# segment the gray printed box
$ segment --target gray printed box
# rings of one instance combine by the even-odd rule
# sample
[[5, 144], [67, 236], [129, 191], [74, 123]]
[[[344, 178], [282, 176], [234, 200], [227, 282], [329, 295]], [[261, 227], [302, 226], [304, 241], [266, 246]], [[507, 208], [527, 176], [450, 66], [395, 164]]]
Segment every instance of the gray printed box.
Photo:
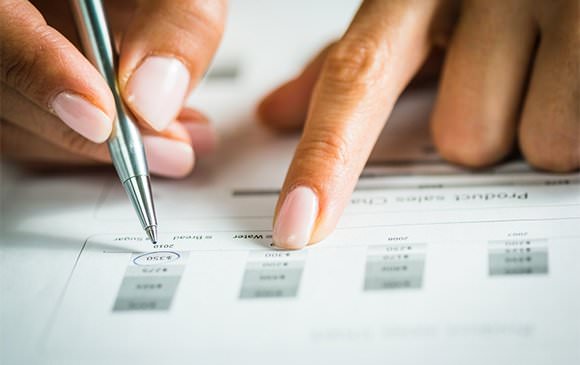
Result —
[[394, 277], [374, 276], [370, 276], [365, 278], [364, 289], [366, 291], [383, 290], [400, 289], [417, 289], [422, 287], [422, 276], [413, 275], [415, 276], [400, 276]]
[[367, 251], [369, 256], [375, 256], [395, 254], [407, 254], [420, 253], [425, 250], [426, 244], [422, 243], [407, 243], [405, 244], [401, 244], [375, 245], [368, 246]]
[[366, 291], [400, 289], [413, 289], [422, 287], [422, 281], [426, 256], [424, 250], [426, 245], [422, 243], [408, 243], [406, 244], [400, 244], [377, 246], [369, 246], [367, 252], [367, 260], [365, 269], [364, 290]]
[[258, 270], [250, 269], [245, 272], [243, 280], [243, 286], [253, 287], [254, 286], [266, 287], [277, 286], [297, 286], [300, 281], [302, 271], [301, 269], [279, 270]]
[[148, 277], [171, 276], [176, 276], [180, 277], [182, 274], [185, 266], [179, 265], [163, 265], [147, 266], [143, 266], [131, 265], [133, 266], [128, 266], [126, 271], [125, 276], [142, 277]]
[[256, 298], [272, 298], [295, 297], [298, 291], [304, 266], [305, 252], [265, 251], [267, 252], [254, 252], [250, 253], [243, 278], [239, 296], [241, 299]]
[[246, 266], [246, 270], [280, 270], [297, 269], [302, 270], [304, 265], [304, 261], [300, 260], [268, 260], [266, 261], [252, 261], [248, 262]]
[[131, 298], [136, 298], [145, 297], [149, 298], [172, 297], [176, 290], [180, 279], [180, 277], [176, 276], [170, 277], [166, 276], [148, 277], [150, 276], [142, 277], [126, 276], [123, 281], [119, 290], [118, 297]]
[[424, 260], [421, 261], [417, 260], [411, 261], [405, 261], [387, 262], [389, 263], [381, 262], [367, 262], [365, 272], [367, 276], [404, 276], [415, 275], [422, 276], [424, 268]]
[[169, 309], [184, 270], [183, 264], [188, 255], [187, 252], [169, 251], [154, 251], [150, 252], [133, 254], [122, 281], [112, 311], [164, 310]]
[[529, 274], [547, 274], [548, 270], [548, 257], [547, 252], [533, 252], [535, 253], [521, 254], [489, 254], [489, 274], [493, 276], [496, 275], [506, 275]]
[[295, 286], [277, 287], [242, 287], [240, 294], [240, 299], [263, 298], [280, 298], [295, 297], [297, 294], [298, 287], [296, 284]]
[[367, 258], [367, 262], [390, 262], [396, 261], [419, 260], [424, 260], [425, 254], [421, 253], [402, 253], [398, 254], [368, 255]]
[[131, 311], [154, 310], [168, 310], [171, 304], [172, 298], [123, 298], [119, 297], [116, 301], [114, 306], [113, 311], [117, 312], [122, 311]]

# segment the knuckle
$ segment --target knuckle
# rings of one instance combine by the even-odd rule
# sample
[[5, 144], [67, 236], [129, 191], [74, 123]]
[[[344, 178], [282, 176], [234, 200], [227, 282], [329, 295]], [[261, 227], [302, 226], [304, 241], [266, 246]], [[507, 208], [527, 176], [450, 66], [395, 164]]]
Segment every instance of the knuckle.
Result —
[[225, 11], [221, 7], [218, 2], [207, 2], [202, 5], [196, 3], [194, 7], [186, 6], [163, 7], [158, 14], [172, 28], [179, 32], [194, 32], [197, 34], [203, 34], [204, 38], [219, 39], [223, 31], [223, 24], [224, 22], [223, 15]]
[[31, 89], [34, 82], [33, 70], [38, 61], [38, 56], [37, 52], [32, 52], [21, 45], [16, 47], [16, 45], [11, 47], [12, 51], [5, 54], [2, 60], [3, 61], [2, 72], [2, 81], [24, 92]]
[[32, 33], [35, 38], [31, 44], [27, 44], [25, 40], [17, 39], [11, 40], [6, 46], [10, 51], [5, 53], [2, 59], [3, 64], [2, 68], [2, 81], [27, 94], [33, 94], [42, 93], [37, 89], [43, 82], [43, 73], [46, 73], [45, 67], [47, 58], [52, 59], [51, 67], [57, 69], [62, 67], [62, 59], [59, 55], [61, 51], [65, 51], [56, 36], [54, 31], [47, 24], [40, 24], [33, 29]]
[[325, 63], [326, 69], [326, 80], [340, 85], [353, 86], [359, 85], [364, 86], [375, 82], [383, 67], [385, 56], [386, 45], [382, 45], [370, 36], [362, 36], [348, 36], [337, 44], [330, 50]]
[[557, 1], [550, 2], [548, 6], [550, 6], [554, 9], [553, 14], [561, 19], [580, 20], [580, 8], [578, 4], [577, 0], [561, 0]]
[[433, 137], [434, 143], [440, 155], [446, 160], [471, 168], [483, 168], [499, 162], [512, 150], [513, 144], [511, 139], [501, 135], [485, 133], [474, 133], [477, 131], [462, 130], [447, 128], [433, 130]]
[[530, 165], [538, 169], [556, 172], [570, 172], [580, 168], [580, 139], [568, 137], [560, 138], [551, 138], [554, 136], [536, 134], [528, 132], [522, 132], [520, 135], [520, 148], [524, 156]]
[[571, 35], [578, 34], [578, 32], [572, 32], [569, 30], [576, 28], [579, 20], [580, 20], [580, 9], [577, 0], [555, 0], [553, 1], [537, 2], [533, 8], [533, 12], [534, 16], [537, 20], [542, 28], [554, 30], [560, 29], [563, 35]]
[[300, 156], [299, 161], [316, 168], [323, 166], [343, 167], [349, 164], [348, 142], [341, 136], [329, 131], [320, 131], [299, 146], [296, 155]]
[[226, 11], [225, 4], [219, 1], [206, 1], [198, 3], [197, 14], [196, 18], [201, 21], [203, 21], [207, 28], [213, 31], [217, 35], [221, 34], [223, 30], [224, 22], [224, 18]]

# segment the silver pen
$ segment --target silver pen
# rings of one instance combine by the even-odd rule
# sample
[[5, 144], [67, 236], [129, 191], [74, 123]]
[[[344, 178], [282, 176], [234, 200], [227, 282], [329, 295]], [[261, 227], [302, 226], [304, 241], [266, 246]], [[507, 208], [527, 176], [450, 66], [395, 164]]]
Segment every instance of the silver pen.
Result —
[[77, 29], [87, 58], [92, 62], [106, 80], [114, 96], [117, 114], [111, 135], [108, 140], [110, 155], [119, 177], [138, 215], [142, 226], [153, 243], [157, 242], [157, 220], [153, 200], [147, 162], [141, 136], [120, 95], [117, 82], [115, 65], [116, 59], [113, 49], [113, 44], [104, 12], [102, 1], [98, 0], [70, 0], [77, 25]]

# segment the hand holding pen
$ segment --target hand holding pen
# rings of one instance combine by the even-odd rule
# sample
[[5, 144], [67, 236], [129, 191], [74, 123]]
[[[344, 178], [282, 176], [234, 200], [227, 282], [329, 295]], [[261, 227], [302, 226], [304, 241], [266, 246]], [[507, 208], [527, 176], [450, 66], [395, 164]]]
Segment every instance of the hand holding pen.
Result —
[[[2, 124], [2, 155], [22, 162], [74, 165], [111, 163], [105, 142], [111, 133], [116, 114], [115, 101], [108, 84], [99, 72], [83, 54], [68, 0], [47, 0], [30, 2], [22, 0], [5, 0], [0, 5], [0, 31], [2, 82], [1, 96]], [[170, 177], [183, 177], [193, 169], [195, 153], [204, 153], [213, 148], [215, 137], [212, 127], [201, 113], [184, 106], [186, 97], [204, 73], [220, 40], [225, 19], [225, 1], [106, 1], [107, 14], [119, 55], [117, 80], [124, 102], [135, 117], [140, 128], [150, 169], [153, 174]]]

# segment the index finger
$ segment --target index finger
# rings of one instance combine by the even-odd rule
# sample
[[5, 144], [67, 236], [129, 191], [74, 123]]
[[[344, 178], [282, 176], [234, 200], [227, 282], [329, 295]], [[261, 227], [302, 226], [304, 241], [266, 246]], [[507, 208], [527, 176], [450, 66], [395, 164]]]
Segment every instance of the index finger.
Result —
[[364, 1], [344, 36], [329, 52], [313, 94], [303, 134], [286, 177], [277, 205], [273, 234], [274, 245], [285, 248], [300, 248], [309, 243], [321, 240], [334, 229], [374, 144], [397, 98], [425, 59], [430, 49], [429, 31], [431, 20], [439, 2], [430, 0], [402, 1], [379, 1]]

